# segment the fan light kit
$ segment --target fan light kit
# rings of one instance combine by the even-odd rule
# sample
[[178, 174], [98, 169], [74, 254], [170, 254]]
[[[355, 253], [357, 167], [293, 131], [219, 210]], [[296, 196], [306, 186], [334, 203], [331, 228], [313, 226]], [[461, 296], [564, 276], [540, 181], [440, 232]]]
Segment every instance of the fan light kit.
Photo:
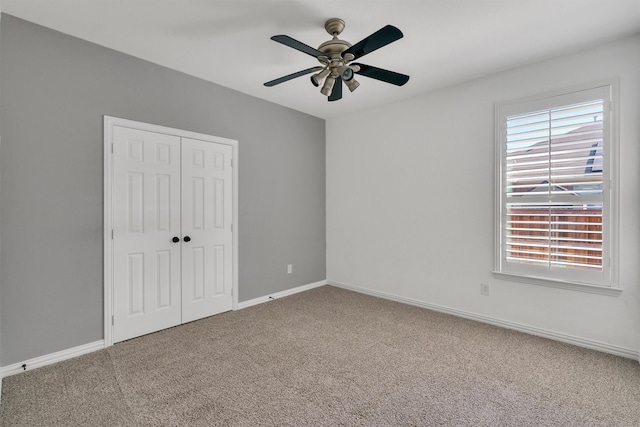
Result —
[[293, 48], [316, 58], [322, 65], [296, 72], [265, 83], [263, 85], [270, 87], [298, 77], [314, 73], [310, 79], [312, 84], [316, 87], [321, 87], [320, 93], [328, 97], [328, 101], [335, 101], [342, 98], [342, 81], [352, 93], [359, 85], [358, 81], [354, 78], [356, 74], [399, 86], [403, 85], [409, 80], [409, 76], [360, 63], [351, 62], [403, 37], [402, 31], [393, 26], [387, 25], [354, 45], [338, 38], [345, 27], [345, 22], [338, 18], [333, 18], [326, 21], [325, 30], [334, 38], [323, 43], [316, 49], [285, 35], [278, 35], [271, 37], [272, 40]]

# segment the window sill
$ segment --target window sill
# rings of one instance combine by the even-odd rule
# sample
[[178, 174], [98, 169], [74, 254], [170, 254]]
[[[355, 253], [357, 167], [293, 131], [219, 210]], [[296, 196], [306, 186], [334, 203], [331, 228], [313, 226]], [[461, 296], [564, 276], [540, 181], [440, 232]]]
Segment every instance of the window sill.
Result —
[[494, 277], [498, 279], [536, 285], [563, 289], [612, 296], [619, 296], [622, 292], [621, 288], [606, 287], [573, 282], [536, 277], [513, 274], [494, 271], [493, 273]]

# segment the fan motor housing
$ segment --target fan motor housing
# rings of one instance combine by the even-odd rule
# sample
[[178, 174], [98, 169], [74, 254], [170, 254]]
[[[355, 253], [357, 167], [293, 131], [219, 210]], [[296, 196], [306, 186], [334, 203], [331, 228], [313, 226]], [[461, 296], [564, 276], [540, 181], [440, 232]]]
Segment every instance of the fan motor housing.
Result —
[[323, 43], [318, 47], [318, 50], [326, 54], [330, 57], [336, 54], [341, 54], [352, 45], [346, 41], [334, 37], [333, 39]]
[[325, 23], [325, 30], [334, 38], [321, 44], [318, 48], [318, 50], [324, 53], [329, 57], [335, 59], [336, 55], [340, 55], [352, 45], [344, 40], [342, 40], [337, 37], [345, 28], [345, 24], [344, 20], [337, 18], [330, 18]]

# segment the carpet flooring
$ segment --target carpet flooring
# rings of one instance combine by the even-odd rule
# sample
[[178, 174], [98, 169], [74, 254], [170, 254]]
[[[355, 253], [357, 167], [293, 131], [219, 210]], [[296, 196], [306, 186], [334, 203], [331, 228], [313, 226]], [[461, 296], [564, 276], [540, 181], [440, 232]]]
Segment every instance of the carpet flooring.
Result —
[[640, 426], [640, 366], [639, 362], [329, 286], [325, 286], [234, 312], [226, 313], [121, 343], [86, 355], [3, 379], [1, 415], [3, 426], [309, 426]]

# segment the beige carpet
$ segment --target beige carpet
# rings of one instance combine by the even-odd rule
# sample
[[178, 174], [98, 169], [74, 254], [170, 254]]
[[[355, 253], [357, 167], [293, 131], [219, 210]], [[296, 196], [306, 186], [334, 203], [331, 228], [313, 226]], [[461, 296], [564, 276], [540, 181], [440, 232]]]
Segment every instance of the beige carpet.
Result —
[[442, 425], [491, 426], [640, 426], [640, 364], [634, 361], [343, 290], [326, 286], [235, 312], [231, 312], [114, 345], [108, 349], [4, 379], [1, 412], [3, 426], [211, 426], [304, 425], [421, 426]]

